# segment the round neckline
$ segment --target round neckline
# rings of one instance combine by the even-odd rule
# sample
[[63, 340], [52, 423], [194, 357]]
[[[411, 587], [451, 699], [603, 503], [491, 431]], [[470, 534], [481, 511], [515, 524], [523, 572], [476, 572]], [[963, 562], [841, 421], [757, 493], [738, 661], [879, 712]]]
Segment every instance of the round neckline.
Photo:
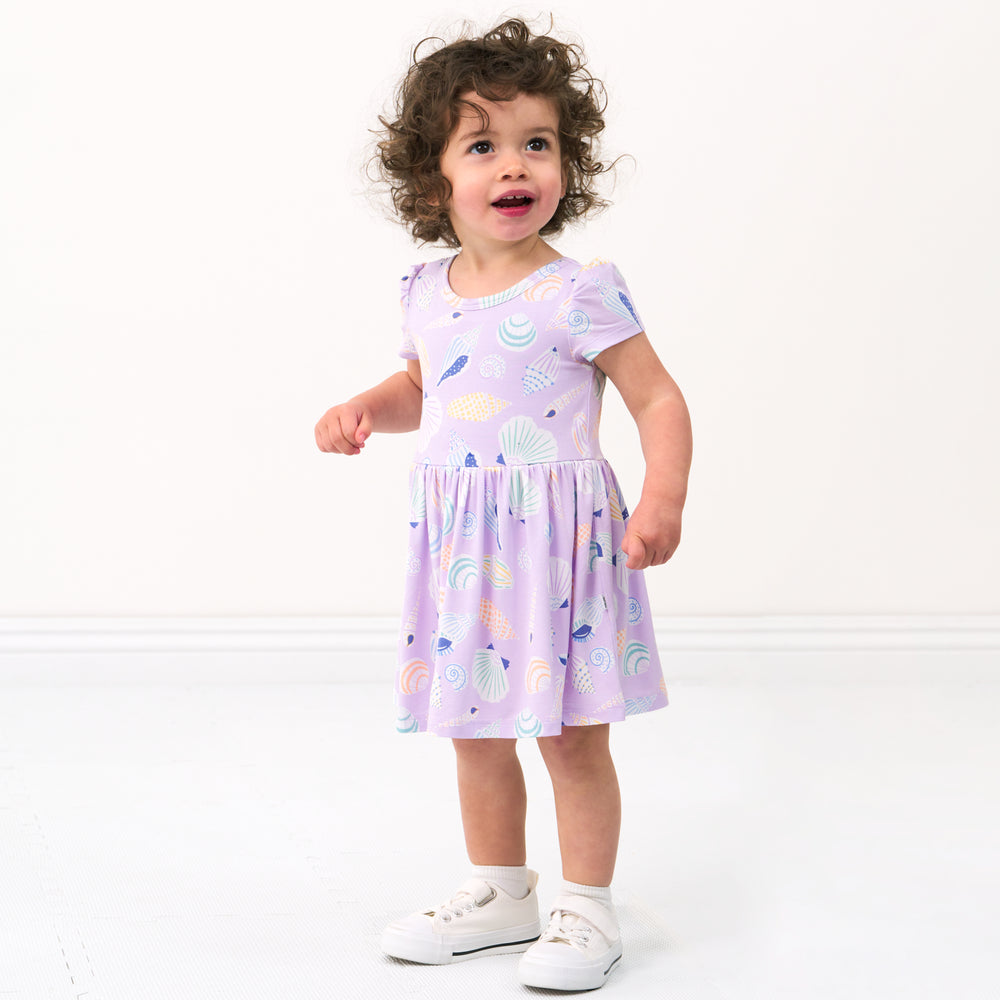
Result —
[[466, 309], [483, 308], [501, 303], [517, 296], [544, 278], [560, 269], [570, 259], [562, 255], [543, 265], [513, 285], [495, 293], [475, 298], [465, 298], [456, 293], [450, 284], [450, 269], [459, 254], [456, 254], [441, 261], [444, 271], [444, 291], [448, 298], [457, 308]]

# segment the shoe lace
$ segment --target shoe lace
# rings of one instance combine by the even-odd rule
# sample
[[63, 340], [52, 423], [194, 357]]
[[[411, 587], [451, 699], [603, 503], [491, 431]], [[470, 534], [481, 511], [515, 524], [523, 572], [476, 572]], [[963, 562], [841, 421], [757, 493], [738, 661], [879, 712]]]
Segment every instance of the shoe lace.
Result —
[[435, 910], [429, 911], [429, 915], [438, 914], [445, 923], [449, 922], [466, 914], [496, 898], [496, 890], [486, 885], [483, 892], [477, 895], [464, 889], [459, 890], [451, 899], [439, 905]]
[[543, 937], [544, 941], [561, 942], [578, 947], [586, 947], [593, 933], [593, 928], [580, 915], [567, 911], [557, 910], [552, 913], [549, 925]]

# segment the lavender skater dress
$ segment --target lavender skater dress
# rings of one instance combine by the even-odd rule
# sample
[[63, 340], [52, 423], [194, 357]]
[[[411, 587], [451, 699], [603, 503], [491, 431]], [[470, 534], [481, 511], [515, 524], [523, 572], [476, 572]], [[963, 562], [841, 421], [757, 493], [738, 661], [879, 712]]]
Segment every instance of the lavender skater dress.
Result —
[[558, 735], [562, 727], [606, 723], [666, 706], [667, 700], [642, 574], [628, 569], [622, 547], [628, 513], [615, 475], [599, 449], [598, 428], [605, 377], [592, 361], [601, 351], [643, 331], [621, 276], [612, 264], [599, 261], [583, 266], [567, 257], [551, 262], [506, 291], [479, 299], [461, 299], [448, 285], [450, 258], [412, 268], [402, 282], [404, 340], [400, 356], [419, 360], [425, 394], [410, 482], [409, 545], [396, 689], [397, 730], [461, 738], [513, 738]]

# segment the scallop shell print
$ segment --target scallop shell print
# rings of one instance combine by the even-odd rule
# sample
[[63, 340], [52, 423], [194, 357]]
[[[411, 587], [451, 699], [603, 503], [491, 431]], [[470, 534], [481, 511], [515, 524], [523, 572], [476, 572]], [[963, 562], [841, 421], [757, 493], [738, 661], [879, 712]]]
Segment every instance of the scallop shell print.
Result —
[[417, 437], [417, 446], [420, 451], [426, 449], [431, 439], [441, 426], [442, 418], [442, 409], [441, 402], [437, 397], [429, 396], [423, 400], [421, 419]]
[[572, 576], [570, 566], [567, 561], [557, 557], [550, 557], [549, 564], [549, 584], [550, 606], [551, 610], [568, 607], [572, 586]]
[[516, 473], [511, 476], [508, 494], [508, 505], [511, 515], [518, 520], [524, 522], [527, 517], [537, 514], [543, 507], [543, 496], [539, 487], [526, 476]]
[[484, 392], [473, 392], [452, 400], [447, 406], [447, 415], [455, 419], [477, 422], [484, 422], [511, 405], [509, 401], [498, 398]]
[[499, 324], [497, 332], [497, 339], [500, 345], [510, 350], [522, 351], [527, 349], [536, 341], [538, 331], [528, 316], [522, 313], [516, 313], [507, 317]]
[[504, 699], [511, 689], [507, 675], [510, 661], [500, 656], [491, 643], [487, 648], [477, 650], [473, 659], [472, 674], [472, 683], [480, 697], [487, 702], [495, 703]]
[[498, 458], [502, 464], [511, 465], [544, 463], [556, 461], [558, 457], [558, 448], [555, 437], [551, 432], [540, 429], [530, 417], [518, 416], [506, 422], [501, 428], [499, 434], [500, 454]]
[[552, 347], [526, 366], [522, 379], [523, 393], [527, 396], [554, 385], [559, 371], [559, 357], [557, 347]]

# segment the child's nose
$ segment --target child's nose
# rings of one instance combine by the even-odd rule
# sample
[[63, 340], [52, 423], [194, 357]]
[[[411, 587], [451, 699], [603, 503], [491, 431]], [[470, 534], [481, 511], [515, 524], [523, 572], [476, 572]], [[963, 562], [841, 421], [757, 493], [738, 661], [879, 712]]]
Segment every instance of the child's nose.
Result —
[[504, 161], [504, 165], [501, 169], [500, 178], [504, 180], [514, 179], [526, 177], [528, 173], [528, 168], [523, 158], [519, 155], [511, 155]]

